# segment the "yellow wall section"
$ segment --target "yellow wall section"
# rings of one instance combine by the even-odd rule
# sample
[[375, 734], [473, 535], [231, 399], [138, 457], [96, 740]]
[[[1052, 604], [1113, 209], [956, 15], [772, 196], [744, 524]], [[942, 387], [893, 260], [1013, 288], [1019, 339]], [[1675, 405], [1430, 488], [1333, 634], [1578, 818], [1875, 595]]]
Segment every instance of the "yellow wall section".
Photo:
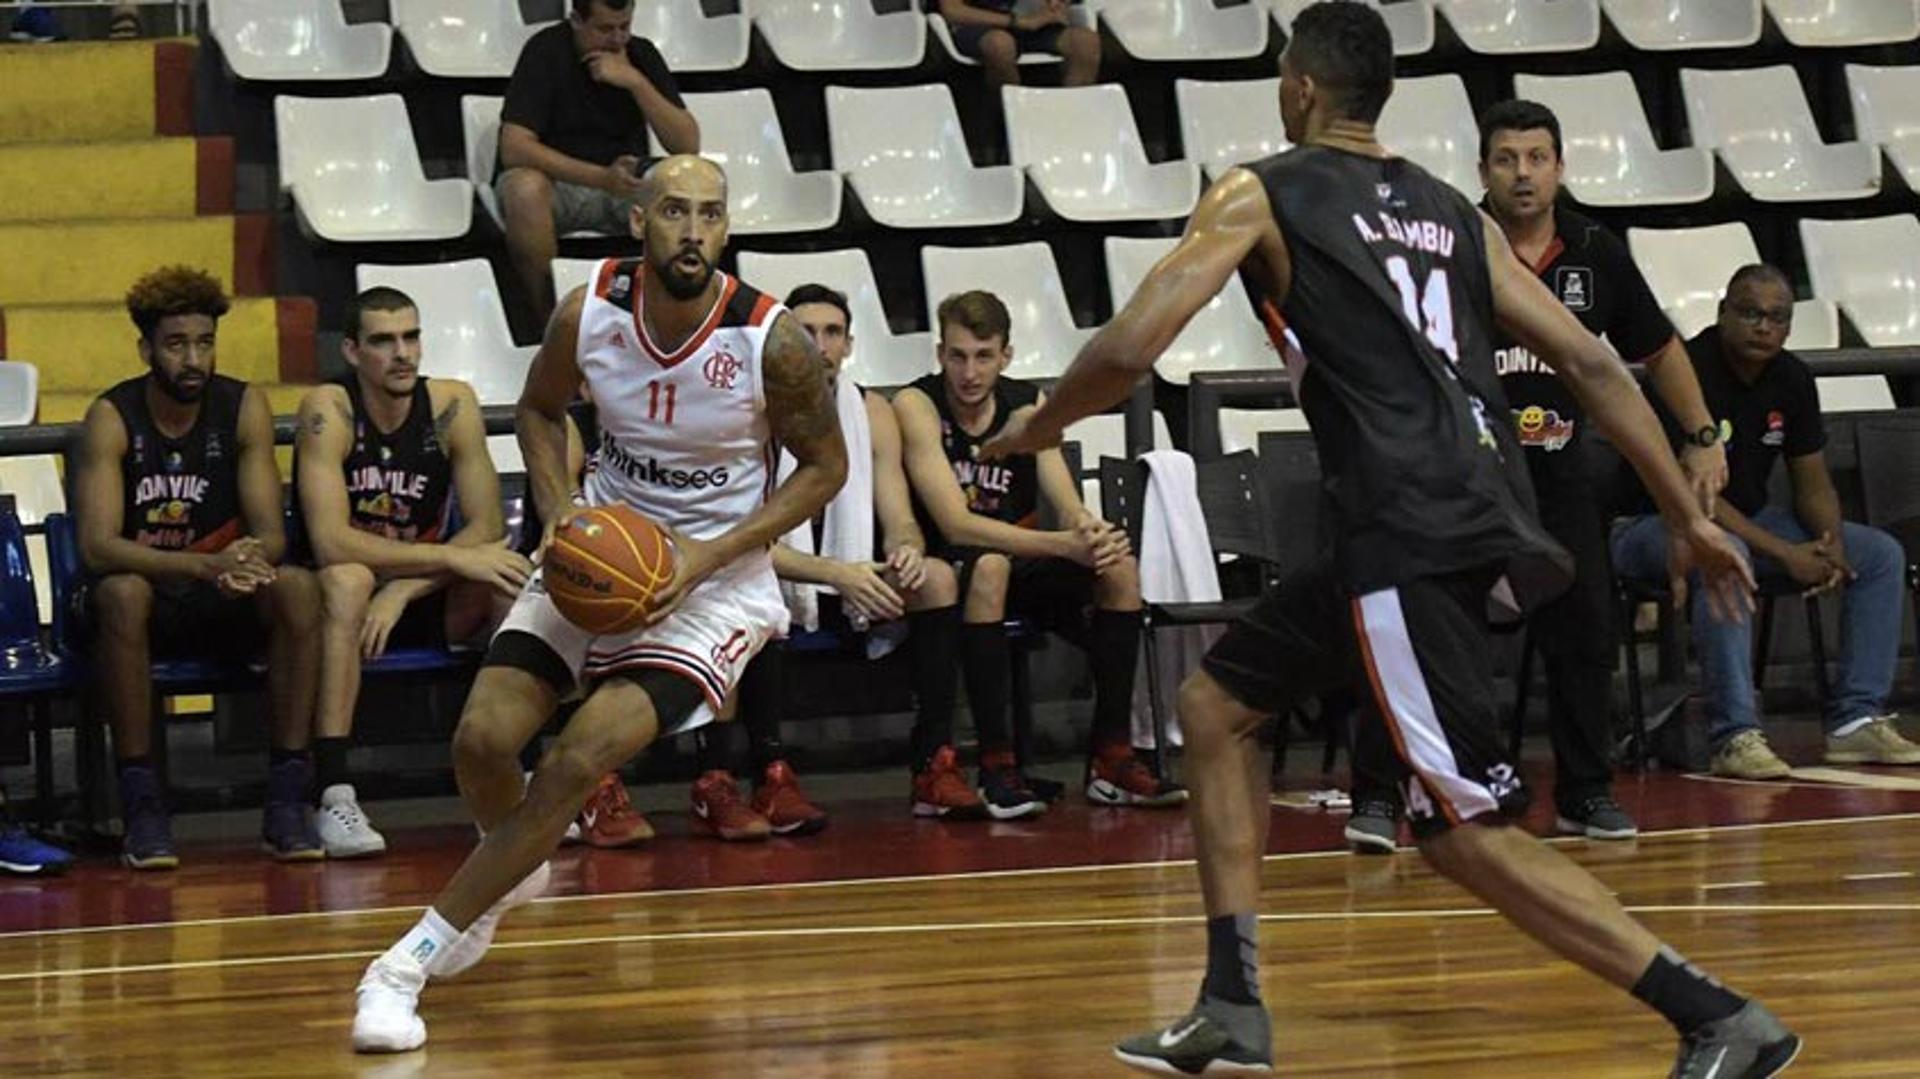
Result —
[[47, 142], [150, 137], [155, 127], [155, 83], [153, 42], [133, 44], [74, 43], [0, 49], [0, 133], [0, 143]]
[[121, 302], [133, 280], [161, 265], [180, 263], [207, 269], [231, 291], [233, 277], [234, 221], [226, 216], [156, 221], [126, 221], [39, 225], [0, 225], [0, 306], [27, 304]]
[[164, 217], [194, 217], [197, 207], [196, 140], [152, 138], [131, 142], [59, 143], [8, 147], [0, 156], [0, 222], [41, 222]]
[[[80, 306], [25, 306], [4, 309], [9, 357], [30, 362], [39, 368], [42, 392], [75, 391], [99, 392], [115, 382], [143, 371], [137, 348], [137, 332], [122, 305], [99, 304]], [[273, 298], [240, 298], [218, 326], [218, 370], [223, 374], [253, 382], [269, 382], [279, 379], [279, 344], [276, 303]]]

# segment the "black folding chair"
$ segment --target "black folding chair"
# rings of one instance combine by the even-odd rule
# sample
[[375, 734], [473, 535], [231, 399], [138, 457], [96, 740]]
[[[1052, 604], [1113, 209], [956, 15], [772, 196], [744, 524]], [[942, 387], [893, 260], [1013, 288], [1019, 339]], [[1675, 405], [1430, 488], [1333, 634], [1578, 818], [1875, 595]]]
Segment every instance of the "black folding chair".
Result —
[[1907, 584], [1915, 599], [1916, 627], [1920, 632], [1920, 409], [1861, 418], [1854, 425], [1866, 523], [1891, 533], [1902, 545], [1907, 561]]

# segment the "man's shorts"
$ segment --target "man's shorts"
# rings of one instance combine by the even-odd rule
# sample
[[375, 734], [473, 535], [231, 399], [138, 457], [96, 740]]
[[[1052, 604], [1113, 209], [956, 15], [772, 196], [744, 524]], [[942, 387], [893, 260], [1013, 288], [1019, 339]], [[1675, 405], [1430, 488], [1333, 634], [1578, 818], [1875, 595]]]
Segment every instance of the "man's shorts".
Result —
[[[153, 596], [148, 628], [149, 654], [153, 660], [203, 660], [242, 664], [261, 656], [269, 636], [269, 627], [254, 596], [227, 597], [212, 582], [169, 579], [151, 582]], [[75, 593], [76, 629], [81, 640], [91, 641], [97, 633], [99, 617], [93, 606], [94, 587], [90, 581]]]
[[952, 25], [950, 29], [955, 48], [961, 54], [977, 61], [981, 59], [980, 41], [989, 31], [1002, 30], [1012, 35], [1016, 44], [1016, 55], [1035, 53], [1060, 54], [1058, 40], [1067, 27], [1055, 24], [1033, 30], [1010, 30], [1003, 27], [972, 25]]
[[564, 698], [616, 674], [650, 668], [682, 676], [700, 687], [702, 701], [683, 721], [662, 724], [661, 737], [687, 732], [716, 721], [749, 661], [766, 643], [787, 629], [787, 611], [770, 580], [766, 588], [740, 587], [738, 575], [703, 581], [664, 622], [629, 633], [595, 636], [564, 618], [545, 590], [541, 572], [536, 570], [495, 634], [486, 664], [514, 666], [546, 679], [551, 665], [530, 664], [504, 654], [499, 641], [508, 633], [528, 634], [543, 643], [571, 679], [571, 684], [554, 686]]
[[387, 652], [416, 649], [427, 650], [445, 649], [449, 644], [446, 630], [449, 597], [445, 588], [434, 591], [409, 603], [388, 635], [386, 646]]
[[1430, 835], [1463, 821], [1490, 814], [1517, 818], [1530, 796], [1506, 754], [1496, 713], [1486, 597], [1498, 574], [1484, 570], [1431, 577], [1354, 598], [1341, 587], [1330, 562], [1323, 561], [1287, 577], [1211, 648], [1203, 667], [1233, 698], [1262, 713], [1281, 714], [1311, 697], [1352, 685], [1360, 687], [1363, 703], [1355, 740], [1390, 739], [1416, 835]]
[[[630, 213], [635, 201], [599, 188], [555, 180], [553, 184], [552, 206], [555, 232], [557, 236], [586, 231], [622, 236], [631, 235]], [[495, 177], [494, 184], [495, 197], [502, 200], [501, 177]]]
[[[1005, 607], [1005, 616], [1022, 618], [1040, 628], [1074, 639], [1086, 628], [1094, 600], [1095, 573], [1091, 568], [1069, 559], [1012, 557]], [[971, 582], [974, 565], [980, 556], [990, 552], [980, 548], [956, 547], [942, 552], [940, 557], [952, 563], [958, 576], [960, 592], [964, 597]]]

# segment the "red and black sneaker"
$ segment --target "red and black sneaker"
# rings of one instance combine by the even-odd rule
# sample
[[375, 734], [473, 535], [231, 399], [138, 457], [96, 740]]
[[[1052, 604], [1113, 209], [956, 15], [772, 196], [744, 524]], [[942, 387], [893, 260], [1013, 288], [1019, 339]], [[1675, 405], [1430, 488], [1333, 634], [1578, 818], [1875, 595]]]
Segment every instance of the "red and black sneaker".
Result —
[[1099, 749], [1089, 763], [1086, 797], [1089, 802], [1106, 806], [1169, 807], [1184, 804], [1189, 796], [1185, 788], [1157, 777], [1129, 746]]
[[956, 752], [951, 745], [944, 745], [937, 750], [924, 770], [915, 773], [912, 779], [912, 812], [914, 816], [954, 820], [980, 820], [988, 817], [988, 809], [978, 793], [967, 782], [958, 765]]
[[599, 784], [568, 830], [570, 839], [577, 828], [577, 841], [601, 849], [615, 849], [635, 846], [652, 839], [655, 833], [649, 822], [631, 803], [627, 789], [617, 772], [609, 772], [601, 778]]
[[802, 791], [795, 774], [786, 761], [776, 760], [767, 765], [751, 803], [753, 810], [767, 819], [774, 835], [801, 836], [817, 833], [825, 828], [829, 816], [810, 802]]
[[729, 841], [751, 841], [764, 840], [772, 834], [772, 825], [765, 816], [755, 811], [741, 794], [731, 774], [724, 770], [714, 769], [706, 772], [696, 780], [691, 793], [691, 812], [694, 831]]

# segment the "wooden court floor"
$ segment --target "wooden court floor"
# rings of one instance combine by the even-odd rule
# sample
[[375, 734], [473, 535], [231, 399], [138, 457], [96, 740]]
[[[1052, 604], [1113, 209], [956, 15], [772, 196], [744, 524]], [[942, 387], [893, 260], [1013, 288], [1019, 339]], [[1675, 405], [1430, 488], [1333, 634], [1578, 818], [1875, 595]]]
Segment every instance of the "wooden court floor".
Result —
[[[0, 1075], [504, 1075], [1017, 1077], [1126, 1075], [1107, 1055], [1112, 1040], [1182, 1012], [1203, 968], [1198, 896], [1190, 863], [1147, 862], [546, 898], [510, 917], [489, 960], [463, 978], [431, 987], [423, 1009], [431, 1038], [423, 1053], [358, 1059], [347, 1050], [353, 986], [364, 963], [416, 916], [411, 908], [198, 917], [161, 923], [30, 930], [0, 935]], [[1674, 1037], [1658, 1018], [1526, 941], [1406, 851], [1383, 859], [1312, 850], [1271, 855], [1265, 864], [1264, 981], [1283, 1075], [1655, 1077], [1669, 1066]], [[1809, 1040], [1793, 1076], [1920, 1076], [1920, 813], [1667, 829], [1626, 844], [1563, 843], [1664, 937], [1737, 988], [1763, 997]], [[414, 885], [425, 890], [445, 877], [437, 866]]]

